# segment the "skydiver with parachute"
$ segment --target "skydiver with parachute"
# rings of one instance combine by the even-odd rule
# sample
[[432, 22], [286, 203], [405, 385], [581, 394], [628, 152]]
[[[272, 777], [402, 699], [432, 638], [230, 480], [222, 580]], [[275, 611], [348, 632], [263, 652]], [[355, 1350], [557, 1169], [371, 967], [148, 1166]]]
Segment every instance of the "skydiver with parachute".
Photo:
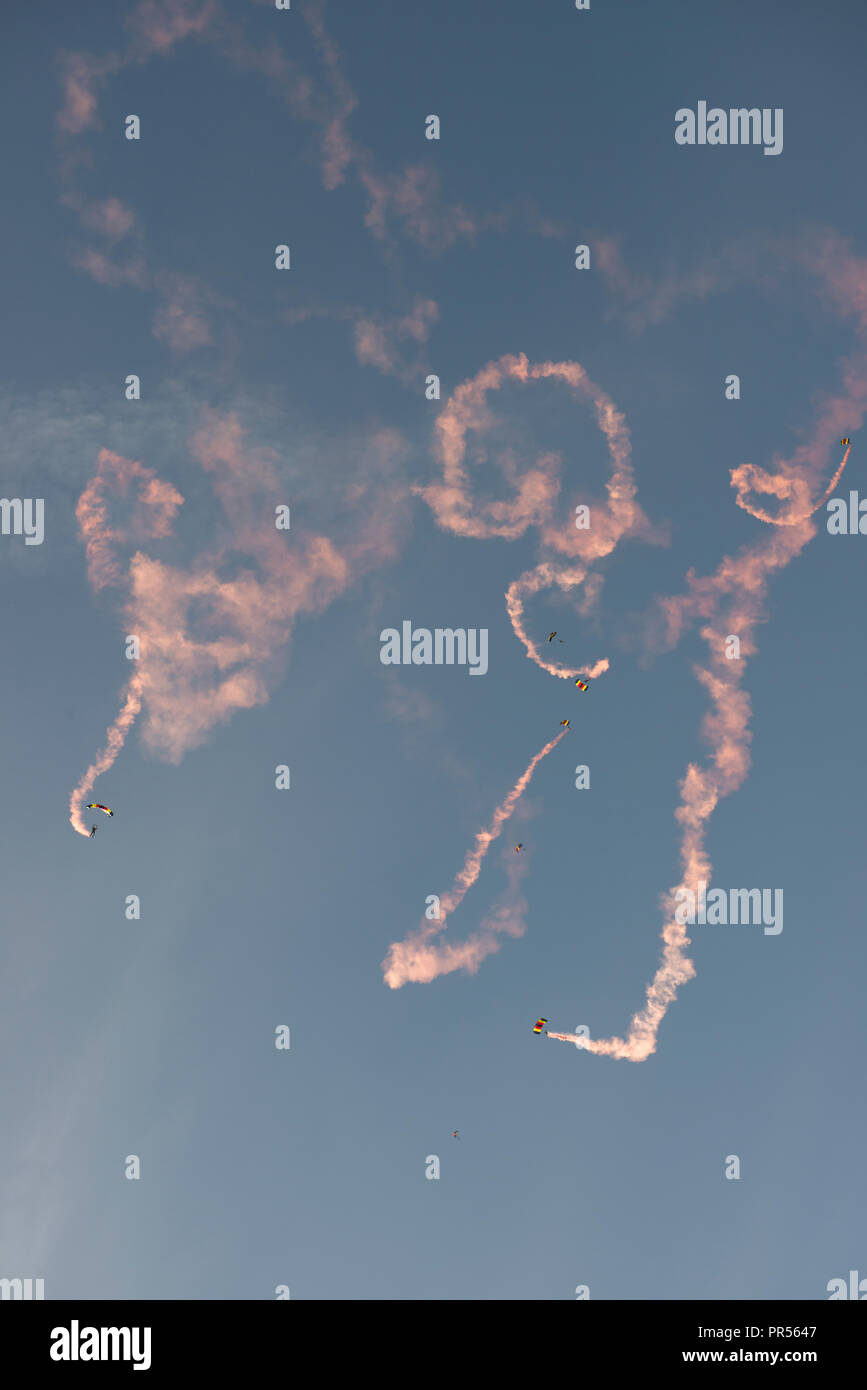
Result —
[[[88, 803], [86, 809], [98, 809], [110, 817], [113, 817], [114, 813], [109, 807], [100, 803]], [[94, 838], [97, 832], [97, 826], [92, 824], [88, 838]]]

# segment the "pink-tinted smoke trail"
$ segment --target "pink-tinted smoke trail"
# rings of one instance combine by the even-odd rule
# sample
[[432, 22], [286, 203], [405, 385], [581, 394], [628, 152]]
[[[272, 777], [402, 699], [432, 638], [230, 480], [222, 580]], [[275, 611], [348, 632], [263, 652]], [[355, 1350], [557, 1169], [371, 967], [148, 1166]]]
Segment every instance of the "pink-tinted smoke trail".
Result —
[[141, 709], [142, 697], [142, 678], [136, 674], [130, 680], [127, 686], [123, 706], [117, 717], [107, 730], [107, 740], [103, 749], [85, 772], [71, 794], [69, 803], [71, 824], [78, 833], [88, 837], [89, 830], [83, 819], [82, 808], [98, 777], [107, 771], [115, 761], [125, 742], [128, 733]]
[[[542, 559], [510, 585], [505, 598], [511, 623], [529, 658], [549, 674], [565, 679], [581, 674], [596, 677], [609, 668], [606, 657], [581, 668], [565, 668], [550, 662], [526, 628], [524, 601], [543, 590], [558, 587], [563, 593], [584, 586], [583, 612], [589, 611], [599, 592], [602, 578], [589, 572], [594, 561], [610, 554], [623, 536], [657, 539], [636, 502], [628, 432], [622, 414], [576, 362], [531, 364], [520, 355], [501, 358], [458, 387], [437, 421], [437, 449], [442, 467], [442, 481], [416, 490], [425, 498], [441, 528], [465, 537], [515, 539], [533, 525], [539, 529]], [[659, 1027], [680, 987], [695, 975], [686, 928], [675, 914], [678, 888], [694, 891], [700, 879], [710, 882], [712, 868], [705, 844], [706, 825], [719, 800], [741, 786], [750, 768], [750, 699], [740, 687], [744, 662], [728, 660], [727, 635], [737, 633], [744, 658], [756, 651], [755, 628], [763, 619], [769, 578], [800, 552], [817, 529], [810, 518], [840, 479], [849, 450], [820, 501], [814, 501], [822, 470], [828, 427], [855, 417], [864, 397], [864, 380], [851, 371], [848, 399], [830, 402], [812, 440], [772, 473], [745, 463], [730, 472], [738, 506], [773, 526], [772, 536], [723, 559], [714, 574], [700, 578], [689, 571], [686, 594], [657, 603], [667, 643], [674, 647], [688, 624], [698, 619], [709, 657], [693, 671], [710, 696], [711, 709], [702, 722], [702, 736], [711, 749], [707, 766], [690, 763], [682, 780], [675, 817], [680, 827], [681, 881], [663, 896], [662, 957], [646, 991], [645, 1006], [634, 1015], [625, 1038], [580, 1039], [584, 1050], [638, 1062], [655, 1052]], [[510, 502], [474, 502], [465, 467], [468, 433], [483, 435], [495, 424], [486, 397], [507, 382], [559, 379], [592, 405], [613, 461], [607, 500], [585, 508], [591, 524], [571, 527], [556, 510], [560, 490], [559, 457], [543, 454], [521, 474], [509, 453], [497, 462], [514, 495]], [[492, 939], [479, 933], [463, 946], [435, 947], [430, 941], [443, 927], [423, 926], [403, 943], [391, 945], [385, 979], [393, 989], [410, 980], [428, 981], [457, 968], [477, 969]], [[481, 832], [451, 893], [442, 901], [450, 912], [477, 877], [491, 833]], [[755, 498], [759, 493], [776, 497], [780, 512], [772, 516]], [[579, 1042], [577, 1035], [548, 1032], [556, 1040]], [[623, 846], [623, 869], [628, 873], [630, 848]]]
[[[123, 582], [124, 573], [117, 554], [118, 548], [125, 543], [161, 538], [170, 535], [175, 514], [184, 499], [172, 485], [161, 481], [152, 469], [103, 449], [99, 453], [96, 473], [83, 491], [76, 508], [76, 516], [84, 543], [89, 581], [97, 591]], [[108, 729], [105, 746], [84, 773], [70, 795], [70, 823], [79, 834], [86, 836], [90, 833], [83, 819], [82, 808], [97, 779], [113, 765], [141, 708], [145, 683], [141, 669], [137, 667], [127, 683], [121, 710]], [[111, 507], [127, 509], [124, 524], [109, 522]]]
[[77, 832], [87, 834], [79, 806], [93, 782], [114, 763], [137, 716], [142, 715], [141, 739], [148, 751], [174, 764], [240, 711], [265, 704], [282, 673], [285, 652], [298, 617], [321, 612], [362, 574], [395, 555], [405, 524], [409, 497], [403, 474], [405, 447], [397, 431], [377, 431], [359, 449], [360, 478], [351, 480], [344, 503], [353, 520], [349, 534], [340, 545], [327, 536], [306, 532], [297, 537], [276, 525], [285, 490], [272, 451], [248, 446], [237, 417], [206, 410], [190, 450], [209, 480], [223, 514], [218, 524], [222, 541], [198, 553], [188, 566], [171, 565], [139, 547], [171, 536], [174, 518], [184, 498], [143, 464], [101, 450], [96, 474], [79, 498], [77, 517], [86, 549], [89, 580], [97, 591], [110, 584], [121, 589], [124, 630], [138, 641], [139, 652], [105, 746], [71, 793], [70, 820]]
[[[739, 688], [744, 663], [727, 659], [728, 634], [737, 634], [742, 658], [756, 652], [755, 629], [764, 616], [769, 579], [801, 551], [817, 530], [810, 518], [816, 507], [810, 500], [816, 484], [818, 458], [813, 458], [800, 472], [784, 466], [776, 475], [744, 465], [730, 472], [739, 505], [775, 528], [771, 536], [724, 558], [714, 574], [700, 578], [689, 572], [687, 594], [660, 601], [671, 647], [678, 641], [689, 619], [704, 619], [699, 632], [708, 645], [707, 665], [696, 665], [693, 671], [710, 695], [712, 708], [702, 723], [702, 735], [712, 750], [709, 766], [689, 765], [680, 786], [681, 799], [675, 815], [681, 827], [681, 880], [663, 898], [662, 959], [646, 990], [645, 1006], [634, 1015], [625, 1038], [580, 1039], [584, 1051], [637, 1062], [643, 1061], [656, 1050], [658, 1030], [679, 988], [693, 977], [696, 969], [686, 952], [690, 942], [685, 924], [678, 921], [675, 906], [679, 888], [695, 892], [699, 881], [711, 882], [712, 867], [705, 845], [706, 825], [719, 800], [744, 784], [750, 766], [749, 697]], [[772, 516], [746, 495], [751, 490], [773, 495], [787, 505], [778, 517]], [[548, 1033], [549, 1038], [574, 1043], [579, 1040], [574, 1034]], [[849, 450], [833, 480], [839, 480]]]
[[468, 851], [463, 864], [448, 892], [440, 897], [439, 918], [434, 922], [425, 922], [401, 942], [392, 943], [382, 964], [386, 983], [394, 990], [409, 982], [428, 982], [461, 968], [474, 974], [483, 959], [499, 949], [498, 935], [502, 934], [519, 935], [524, 929], [505, 904], [483, 924], [480, 930], [462, 942], [434, 944], [433, 939], [445, 929], [447, 917], [456, 908], [479, 877], [483, 861], [492, 843], [498, 838], [528, 786], [537, 766], [557, 745], [565, 735], [565, 729], [535, 754], [513, 787], [495, 811], [489, 825], [478, 832], [472, 849]]

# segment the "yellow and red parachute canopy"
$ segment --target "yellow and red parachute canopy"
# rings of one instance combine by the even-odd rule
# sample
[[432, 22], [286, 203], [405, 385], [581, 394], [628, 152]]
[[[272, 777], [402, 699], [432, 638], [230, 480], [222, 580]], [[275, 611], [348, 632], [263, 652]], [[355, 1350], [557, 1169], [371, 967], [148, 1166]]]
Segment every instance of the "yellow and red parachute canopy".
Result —
[[575, 680], [575, 685], [580, 689], [584, 691], [588, 690], [589, 687], [587, 683], [579, 678]]
[[534, 1034], [539, 1034], [548, 1020], [545, 1018], [539, 1018], [533, 1028]]
[[850, 438], [842, 438], [840, 442], [841, 446], [845, 447], [849, 446], [850, 442]]
[[111, 817], [114, 814], [112, 810], [106, 806], [99, 803], [87, 803], [87, 809], [99, 809]]

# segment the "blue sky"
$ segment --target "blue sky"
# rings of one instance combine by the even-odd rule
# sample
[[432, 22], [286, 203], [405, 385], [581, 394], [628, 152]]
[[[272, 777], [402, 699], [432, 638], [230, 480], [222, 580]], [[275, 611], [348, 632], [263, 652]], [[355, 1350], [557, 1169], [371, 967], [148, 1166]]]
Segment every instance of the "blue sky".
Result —
[[[735, 504], [729, 471], [747, 461], [765, 469], [809, 446], [830, 400], [852, 399], [848, 421], [826, 439], [817, 499], [840, 460], [841, 432], [855, 443], [838, 495], [862, 487], [856, 401], [867, 379], [853, 306], [866, 283], [859, 6], [632, 4], [461, 5], [238, 4], [208, 12], [200, 5], [119, 6], [95, 2], [81, 16], [58, 4], [5, 19], [0, 110], [11, 141], [3, 238], [7, 275], [0, 381], [4, 496], [45, 498], [45, 543], [3, 535], [4, 863], [0, 1277], [44, 1277], [47, 1297], [270, 1298], [435, 1300], [611, 1298], [825, 1298], [827, 1281], [864, 1267], [864, 797], [861, 767], [863, 537], [816, 534], [772, 581], [742, 683], [752, 699], [750, 775], [707, 822], [714, 884], [784, 889], [785, 929], [695, 927], [690, 953], [697, 971], [662, 1020], [656, 1052], [640, 1064], [589, 1055], [531, 1034], [538, 1013], [559, 1030], [623, 1036], [659, 962], [660, 896], [678, 877], [677, 787], [689, 762], [705, 765], [707, 695], [692, 673], [706, 650], [694, 626], [670, 652], [643, 640], [656, 595], [672, 595], [773, 530]], [[208, 410], [240, 421], [246, 451], [266, 450], [299, 558], [314, 534], [348, 555], [366, 527], [385, 527], [394, 549], [365, 557], [332, 601], [296, 614], [267, 674], [268, 699], [213, 725], [173, 764], [133, 732], [91, 797], [117, 809], [90, 843], [68, 825], [68, 795], [103, 744], [127, 679], [123, 586], [94, 591], [74, 511], [105, 449], [141, 464], [185, 496], [173, 535], [137, 547], [185, 575], [233, 530], [190, 443]], [[504, 609], [506, 587], [540, 560], [538, 536], [471, 540], [442, 529], [412, 487], [438, 477], [434, 421], [455, 389], [505, 353], [580, 363], [626, 416], [639, 502], [667, 544], [626, 536], [596, 568], [606, 581], [592, 615], [555, 590], [527, 602], [535, 637], [558, 627], [576, 661], [611, 660], [585, 696], [529, 662]], [[446, 932], [464, 940], [504, 892], [511, 843], [526, 842], [526, 932], [467, 973], [387, 989], [380, 961], [419, 921], [427, 894], [447, 891], [477, 831], [565, 716], [574, 728], [546, 760]], [[541, 451], [562, 455], [563, 503], [602, 496], [609, 460], [591, 411], [555, 382], [498, 392], [496, 438], [525, 467]], [[785, 149], [678, 147], [673, 113], [698, 102], [785, 110]], [[407, 619], [422, 627], [487, 628], [490, 669], [382, 666], [379, 633]], [[70, 54], [121, 55], [94, 90], [97, 123], [61, 129]], [[131, 231], [112, 242], [82, 218], [112, 198], [133, 214]], [[139, 283], [105, 284], [81, 267], [88, 250], [117, 268], [140, 258]], [[208, 327], [199, 347], [158, 326], [167, 307]], [[502, 478], [470, 447], [475, 494], [501, 496]], [[330, 187], [321, 135], [331, 120], [346, 161]], [[406, 169], [424, 166], [420, 217], [406, 219]], [[365, 324], [381, 331], [387, 370], [358, 349]], [[615, 244], [624, 275], [604, 274], [598, 248]], [[298, 65], [269, 83], [262, 54]], [[424, 400], [426, 373], [441, 375], [443, 402]], [[339, 85], [328, 84], [322, 33], [333, 46]], [[274, 246], [291, 244], [292, 271], [274, 270]], [[645, 311], [661, 285], [673, 290], [658, 319]], [[142, 116], [141, 142], [122, 138], [128, 112]], [[142, 401], [122, 399], [129, 372], [142, 377]], [[588, 243], [592, 270], [574, 270], [573, 246]], [[274, 791], [274, 767], [291, 766], [291, 791]], [[381, 236], [371, 222], [373, 186], [385, 210]], [[423, 139], [429, 112], [442, 119], [440, 142]], [[674, 292], [700, 269], [707, 293]], [[727, 373], [741, 376], [741, 400], [724, 399]], [[124, 919], [126, 895], [141, 896], [141, 920]], [[141, 1156], [141, 1180], [124, 1179], [126, 1155]], [[574, 789], [577, 764], [591, 766], [591, 790]], [[277, 1025], [291, 1027], [291, 1050], [274, 1050]], [[171, 20], [176, 38], [160, 53], [154, 38]], [[741, 1158], [741, 1180], [724, 1179], [729, 1154]]]

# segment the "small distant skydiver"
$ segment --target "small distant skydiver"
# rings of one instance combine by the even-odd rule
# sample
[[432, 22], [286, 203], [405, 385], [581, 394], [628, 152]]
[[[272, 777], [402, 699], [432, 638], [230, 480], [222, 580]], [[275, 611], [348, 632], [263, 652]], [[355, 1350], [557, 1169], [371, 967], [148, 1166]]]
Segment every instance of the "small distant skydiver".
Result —
[[588, 684], [579, 678], [575, 680], [575, 686], [583, 691], [587, 691], [589, 688]]
[[534, 1034], [540, 1034], [548, 1020], [545, 1018], [539, 1018], [533, 1028]]
[[[556, 630], [550, 633], [547, 638], [549, 644], [557, 634]], [[563, 643], [564, 639], [558, 639], [560, 643]]]
[[460, 1139], [459, 1131], [455, 1130], [457, 1131], [452, 1132], [452, 1137], [456, 1139]]
[[516, 853], [524, 849], [523, 843], [520, 843], [515, 846], [515, 851]]
[[570, 728], [570, 719], [565, 719], [560, 721], [561, 727]]
[[113, 811], [106, 806], [99, 803], [87, 803], [87, 809], [99, 809], [109, 816], [113, 816]]
[[846, 447], [850, 445], [850, 438], [842, 438], [840, 442], [841, 446]]
[[90, 833], [88, 837], [93, 838], [97, 832], [97, 825], [92, 825]]

